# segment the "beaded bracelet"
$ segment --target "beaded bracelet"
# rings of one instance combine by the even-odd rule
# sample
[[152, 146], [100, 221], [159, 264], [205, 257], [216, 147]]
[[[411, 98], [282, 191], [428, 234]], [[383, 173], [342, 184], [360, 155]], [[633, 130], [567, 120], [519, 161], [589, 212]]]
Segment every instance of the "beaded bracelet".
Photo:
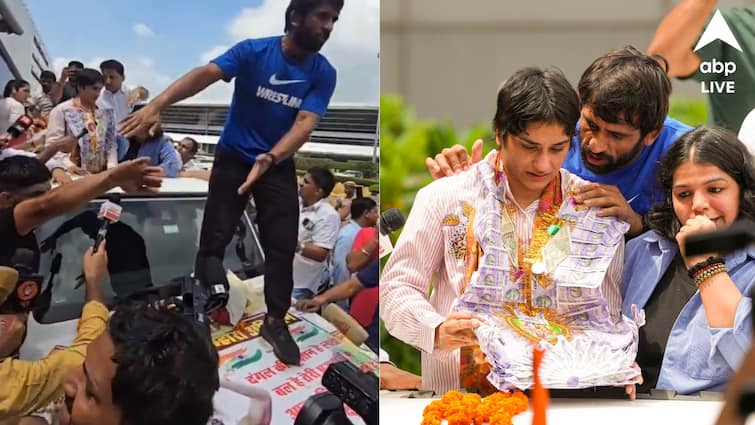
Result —
[[698, 263], [694, 265], [688, 269], [688, 273], [689, 277], [694, 279], [695, 275], [701, 270], [713, 265], [720, 264], [725, 264], [724, 258], [717, 256], [712, 256], [703, 261]]
[[726, 273], [728, 271], [726, 266], [722, 263], [718, 263], [699, 271], [694, 275], [694, 279], [696, 286], [700, 286], [701, 284], [715, 275], [722, 273]]

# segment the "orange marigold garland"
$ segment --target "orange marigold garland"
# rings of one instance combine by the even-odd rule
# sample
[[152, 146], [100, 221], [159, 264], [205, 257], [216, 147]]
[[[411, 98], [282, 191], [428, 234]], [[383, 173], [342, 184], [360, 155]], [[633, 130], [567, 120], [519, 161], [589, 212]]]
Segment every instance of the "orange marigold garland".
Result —
[[495, 393], [483, 399], [476, 393], [463, 394], [457, 391], [449, 391], [439, 400], [432, 401], [424, 410], [422, 425], [441, 425], [444, 419], [448, 425], [512, 425], [512, 417], [528, 409], [528, 399], [523, 393], [519, 392], [510, 393], [500, 392]]

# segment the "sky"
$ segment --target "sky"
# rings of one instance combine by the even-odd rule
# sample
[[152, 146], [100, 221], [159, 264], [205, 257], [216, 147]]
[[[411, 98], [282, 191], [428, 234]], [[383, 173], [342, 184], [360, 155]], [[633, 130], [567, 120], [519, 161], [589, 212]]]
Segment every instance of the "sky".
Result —
[[[96, 68], [103, 59], [117, 59], [125, 65], [126, 84], [130, 86], [143, 85], [155, 96], [173, 81], [194, 67], [204, 64], [242, 39], [282, 34], [287, 0], [68, 0], [62, 1], [40, 0], [25, 0], [57, 73], [72, 59], [80, 60], [88, 67]], [[377, 106], [379, 95], [379, 0], [347, 0], [330, 38], [321, 51], [338, 71], [337, 87], [331, 103], [364, 103]], [[218, 82], [194, 97], [191, 101], [230, 102], [233, 84]]]

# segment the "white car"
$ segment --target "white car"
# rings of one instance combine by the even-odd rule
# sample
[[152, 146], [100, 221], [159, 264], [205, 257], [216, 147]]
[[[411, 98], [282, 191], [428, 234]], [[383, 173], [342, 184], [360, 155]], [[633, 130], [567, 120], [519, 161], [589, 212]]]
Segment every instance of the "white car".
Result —
[[[100, 224], [97, 214], [103, 202], [116, 193], [121, 197], [122, 214], [119, 221], [109, 226], [107, 241], [109, 275], [103, 285], [107, 304], [111, 306], [117, 299], [133, 293], [164, 293], [193, 272], [208, 187], [207, 181], [190, 178], [164, 179], [160, 193], [132, 195], [114, 190], [92, 201], [82, 209], [48, 222], [36, 230], [42, 250], [40, 270], [44, 277], [43, 290], [28, 321], [27, 336], [20, 350], [21, 359], [35, 360], [45, 357], [55, 346], [68, 346], [75, 337], [77, 324], [84, 304], [85, 288], [80, 282], [83, 252], [92, 244]], [[216, 412], [210, 424], [250, 424], [291, 423], [308, 396], [323, 390], [320, 381], [325, 366], [335, 361], [346, 359], [366, 370], [376, 370], [377, 363], [374, 355], [351, 344], [335, 327], [317, 314], [290, 311], [290, 329], [302, 352], [302, 365], [298, 367], [281, 367], [270, 347], [258, 334], [261, 310], [264, 306], [262, 295], [264, 260], [255, 223], [256, 210], [251, 202], [239, 222], [225, 253], [224, 267], [241, 279], [247, 294], [247, 311], [255, 311], [255, 315], [247, 316], [229, 334], [215, 333], [212, 338], [219, 349], [221, 388], [215, 396]], [[232, 285], [230, 305], [239, 301], [234, 296], [236, 286]], [[349, 411], [353, 424], [365, 423]], [[249, 374], [259, 374], [258, 381], [250, 383]], [[290, 382], [299, 382], [295, 388]]]

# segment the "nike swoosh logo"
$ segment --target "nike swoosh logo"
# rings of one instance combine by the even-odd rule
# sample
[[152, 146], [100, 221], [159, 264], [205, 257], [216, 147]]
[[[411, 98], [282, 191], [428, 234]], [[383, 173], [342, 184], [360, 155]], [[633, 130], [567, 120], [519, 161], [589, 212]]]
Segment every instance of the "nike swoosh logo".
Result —
[[303, 82], [307, 81], [305, 80], [281, 80], [277, 79], [276, 74], [274, 74], [269, 78], [269, 83], [272, 85], [285, 85]]

